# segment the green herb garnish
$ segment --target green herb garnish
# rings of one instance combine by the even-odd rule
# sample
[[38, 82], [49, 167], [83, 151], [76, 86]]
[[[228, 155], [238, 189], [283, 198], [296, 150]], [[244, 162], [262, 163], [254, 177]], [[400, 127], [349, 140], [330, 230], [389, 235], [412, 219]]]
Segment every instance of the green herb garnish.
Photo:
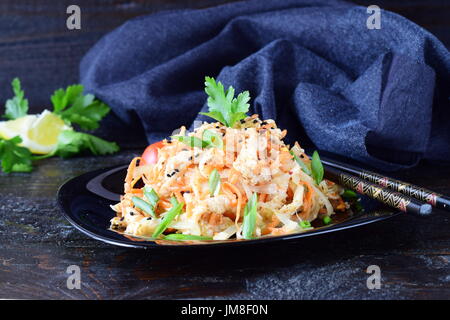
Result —
[[220, 175], [216, 168], [210, 173], [209, 178], [209, 184], [210, 194], [211, 196], [215, 196], [219, 193], [221, 181], [220, 179]]
[[56, 149], [53, 152], [46, 155], [33, 157], [37, 160], [50, 157], [55, 155], [59, 156], [63, 158], [68, 158], [87, 150], [89, 150], [92, 154], [97, 155], [102, 155], [115, 153], [119, 150], [119, 146], [113, 142], [109, 142], [95, 136], [86, 133], [78, 132], [71, 130], [65, 130], [59, 135]]
[[84, 86], [80, 85], [71, 85], [65, 89], [59, 89], [55, 91], [51, 98], [52, 103], [54, 108], [53, 112], [58, 115], [69, 124], [76, 123], [83, 129], [88, 130], [98, 129], [100, 120], [109, 113], [110, 109], [107, 105], [100, 101], [95, 99], [95, 95], [89, 94], [83, 95]]
[[13, 120], [27, 115], [28, 109], [29, 108], [28, 104], [28, 100], [24, 98], [24, 92], [21, 88], [21, 84], [19, 78], [14, 78], [11, 84], [15, 95], [12, 99], [7, 100], [5, 106], [5, 112], [4, 116], [8, 119]]
[[[37, 156], [31, 154], [30, 149], [18, 145], [23, 142], [20, 136], [15, 137], [11, 139], [0, 139], [0, 160], [2, 163], [2, 170], [5, 172], [30, 172], [32, 169], [32, 161], [51, 157], [56, 155], [65, 158], [72, 156], [87, 150], [96, 155], [102, 155], [116, 152], [120, 149], [116, 143], [106, 141], [90, 134], [77, 132], [70, 128], [59, 134], [56, 146], [54, 150], [46, 154]], [[108, 106], [98, 100], [91, 94], [83, 95], [83, 85], [73, 85], [63, 89], [59, 89], [55, 91], [51, 98], [53, 106], [53, 113], [57, 115], [68, 124], [76, 123], [83, 129], [91, 130], [99, 127], [99, 121], [111, 110]], [[28, 100], [24, 98], [24, 92], [21, 88], [20, 79], [16, 78], [12, 82], [12, 86], [15, 96], [11, 99], [7, 100], [5, 106], [5, 117], [10, 120], [18, 119], [27, 115], [28, 109]]]
[[205, 130], [203, 133], [202, 138], [204, 139], [202, 139], [207, 145], [207, 147], [212, 147], [219, 148], [219, 149], [223, 148], [223, 141], [220, 135], [219, 135], [213, 131], [209, 130]]
[[153, 208], [156, 207], [158, 200], [159, 202], [159, 197], [155, 190], [152, 188], [148, 186], [145, 186], [144, 189], [144, 195], [153, 207]]
[[307, 165], [296, 155], [292, 152], [294, 151], [290, 151], [291, 154], [296, 162], [298, 163], [302, 170], [303, 171], [308, 175], [311, 175], [311, 171]]
[[352, 190], [347, 189], [343, 192], [342, 197], [348, 199], [357, 198], [357, 193]]
[[172, 139], [175, 139], [191, 147], [204, 148], [223, 148], [223, 142], [220, 136], [214, 132], [210, 130], [205, 130], [202, 135], [202, 139], [194, 136], [171, 136]]
[[204, 236], [191, 235], [181, 234], [171, 234], [164, 236], [164, 240], [182, 241], [185, 240], [213, 240], [213, 238]]
[[155, 218], [156, 218], [156, 215], [154, 211], [154, 207], [151, 204], [140, 198], [135, 196], [133, 196], [132, 199], [132, 201], [135, 206], [136, 207], [140, 209], [144, 212], [150, 215]]
[[332, 220], [329, 216], [325, 216], [324, 218], [323, 216], [323, 223], [326, 225], [330, 224]]
[[175, 206], [179, 204], [179, 203], [176, 197], [172, 196], [174, 197], [171, 197], [170, 201], [173, 206]]
[[312, 227], [309, 221], [300, 221], [299, 225], [304, 229], [312, 228]]
[[356, 211], [357, 212], [359, 213], [364, 211], [364, 208], [360, 202], [358, 198], [358, 201], [356, 201], [352, 204]]
[[324, 173], [324, 169], [320, 159], [319, 155], [317, 151], [314, 151], [311, 161], [311, 164], [312, 176], [318, 185], [323, 179]]
[[234, 95], [235, 91], [231, 85], [225, 92], [223, 85], [220, 81], [216, 83], [215, 79], [211, 77], [205, 77], [205, 91], [208, 95], [207, 103], [209, 107], [209, 112], [205, 113], [199, 113], [208, 116], [216, 120], [229, 127], [233, 127], [236, 122], [245, 118], [249, 108], [249, 104], [250, 96], [248, 91], [241, 92], [235, 99]]
[[32, 155], [30, 151], [26, 148], [19, 146], [22, 141], [19, 135], [13, 138], [8, 140], [0, 139], [0, 158], [2, 170], [7, 173], [14, 172], [28, 172], [32, 171]]
[[[178, 200], [177, 204], [172, 207], [166, 214], [163, 219], [157, 227], [154, 232], [152, 236], [153, 238], [157, 238], [166, 230], [168, 226], [177, 215], [181, 213], [184, 203], [178, 203]], [[177, 200], [172, 197], [171, 202], [173, 203]], [[173, 202], [172, 199], [173, 199], [175, 200]]]
[[193, 148], [195, 147], [199, 148], [203, 148], [207, 147], [208, 143], [199, 138], [192, 136], [171, 136], [171, 138], [179, 141]]
[[242, 228], [242, 234], [244, 239], [252, 239], [254, 234], [256, 225], [257, 209], [257, 204], [258, 198], [256, 193], [253, 193], [251, 197], [247, 203], [244, 209], [244, 214]]

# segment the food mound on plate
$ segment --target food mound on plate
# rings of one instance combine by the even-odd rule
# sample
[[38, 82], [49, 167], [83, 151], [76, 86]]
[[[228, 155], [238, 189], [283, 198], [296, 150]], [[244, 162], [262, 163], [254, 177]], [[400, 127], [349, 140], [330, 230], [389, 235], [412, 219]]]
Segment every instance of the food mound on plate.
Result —
[[143, 156], [134, 158], [130, 163], [125, 181], [124, 192], [120, 202], [111, 208], [118, 214], [111, 221], [111, 229], [120, 231], [127, 235], [168, 240], [208, 240], [251, 239], [267, 236], [283, 235], [302, 232], [313, 229], [311, 222], [319, 218], [326, 224], [330, 222], [330, 217], [336, 212], [345, 212], [349, 206], [341, 197], [344, 188], [323, 178], [323, 167], [316, 151], [310, 159], [296, 141], [292, 149], [282, 141], [287, 132], [278, 128], [274, 120], [260, 120], [257, 115], [247, 116], [249, 96], [247, 91], [240, 93], [235, 99], [233, 87], [225, 91], [223, 85], [208, 76], [205, 81], [209, 112], [204, 114], [218, 121], [211, 123], [204, 123], [189, 133], [184, 126], [171, 137], [148, 147]]

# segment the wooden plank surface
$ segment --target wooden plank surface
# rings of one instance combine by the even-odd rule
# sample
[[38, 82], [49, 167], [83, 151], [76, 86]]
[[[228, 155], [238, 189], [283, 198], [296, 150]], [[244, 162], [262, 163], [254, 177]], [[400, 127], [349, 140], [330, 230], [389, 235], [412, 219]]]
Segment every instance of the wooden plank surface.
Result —
[[[103, 157], [82, 157], [69, 160], [49, 159], [42, 161], [31, 174], [0, 174], [0, 298], [74, 299], [179, 298], [340, 299], [399, 299], [416, 298], [425, 299], [450, 298], [450, 214], [441, 212], [428, 219], [418, 219], [403, 215], [381, 223], [301, 241], [251, 249], [188, 252], [135, 250], [114, 247], [89, 238], [76, 230], [65, 221], [56, 205], [56, 192], [60, 185], [69, 178], [100, 168], [128, 162], [141, 149], [126, 149], [118, 155]], [[201, 7], [225, 1], [172, 1], [80, 0], [76, 2], [83, 8], [85, 24], [80, 32], [65, 29], [65, 9], [72, 1], [28, 0], [3, 0], [0, 4], [0, 82], [4, 88], [13, 76], [21, 77], [34, 111], [41, 111], [48, 103], [48, 98], [54, 89], [78, 81], [78, 63], [83, 54], [105, 33], [132, 17], [161, 10], [185, 7]], [[391, 1], [378, 1], [379, 6], [402, 14], [434, 33], [449, 46], [449, 1]], [[450, 168], [436, 164], [423, 163], [420, 167], [395, 174], [400, 178], [450, 195]], [[380, 290], [368, 290], [366, 268], [373, 264], [381, 266], [382, 286]], [[71, 265], [78, 265], [81, 269], [81, 290], [68, 290], [66, 268]], [[0, 89], [0, 100], [4, 101], [10, 93]], [[364, 5], [372, 4], [367, 1], [357, 1]]]

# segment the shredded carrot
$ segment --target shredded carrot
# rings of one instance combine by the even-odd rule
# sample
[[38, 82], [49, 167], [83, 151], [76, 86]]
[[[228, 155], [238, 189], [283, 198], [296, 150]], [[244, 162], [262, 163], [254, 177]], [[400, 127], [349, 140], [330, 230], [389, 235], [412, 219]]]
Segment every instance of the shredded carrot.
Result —
[[270, 234], [271, 233], [273, 229], [275, 229], [280, 222], [280, 220], [276, 217], [275, 213], [273, 216], [272, 214], [271, 222], [267, 224], [265, 228], [261, 231], [262, 235]]
[[176, 197], [178, 202], [180, 203], [184, 202], [184, 199], [180, 191], [176, 191], [175, 194]]
[[126, 194], [127, 193], [133, 188], [133, 184], [132, 184], [134, 176], [134, 169], [135, 171], [137, 161], [141, 159], [140, 157], [136, 157], [134, 158], [133, 158], [128, 168], [127, 173], [125, 180], [124, 190]]
[[167, 209], [172, 207], [172, 203], [171, 205], [170, 201], [164, 200], [160, 200], [158, 203], [162, 208]]
[[230, 204], [233, 206], [236, 206], [237, 204], [237, 198], [234, 193], [230, 192], [229, 188], [222, 188], [222, 191], [225, 196], [230, 200]]
[[225, 186], [229, 188], [230, 188], [230, 190], [236, 194], [238, 199], [236, 211], [236, 216], [235, 223], [237, 227], [238, 220], [239, 222], [241, 208], [243, 203], [243, 200], [242, 195], [239, 189], [234, 185], [228, 182], [225, 182], [224, 185]]
[[131, 192], [132, 193], [137, 196], [143, 196], [143, 192], [142, 189], [132, 189]]
[[259, 198], [259, 201], [262, 202], [266, 202], [267, 194], [261, 194]]
[[301, 181], [301, 185], [302, 183], [305, 187], [306, 185], [304, 196], [304, 200], [302, 213], [300, 214], [302, 218], [305, 218], [309, 216], [309, 213], [312, 208], [312, 199], [315, 192], [311, 185], [306, 181]]
[[223, 215], [221, 214], [215, 213], [211, 213], [211, 214], [208, 221], [209, 224], [215, 226], [220, 225], [223, 221]]
[[288, 233], [281, 227], [279, 228], [269, 228], [271, 231], [271, 235], [284, 235]]

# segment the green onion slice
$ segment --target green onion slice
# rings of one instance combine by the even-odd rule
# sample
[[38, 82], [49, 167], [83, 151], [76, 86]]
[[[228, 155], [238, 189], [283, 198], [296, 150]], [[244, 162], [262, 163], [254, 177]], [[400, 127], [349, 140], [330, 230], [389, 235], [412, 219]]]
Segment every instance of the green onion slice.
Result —
[[301, 168], [306, 174], [311, 176], [311, 171], [305, 163], [296, 155], [295, 155], [293, 151], [290, 151], [291, 154], [294, 158], [297, 163], [298, 163]]
[[208, 142], [204, 141], [197, 137], [191, 136], [171, 136], [171, 138], [179, 141], [191, 147], [204, 148], [208, 146]]
[[242, 234], [244, 239], [252, 239], [255, 230], [256, 224], [257, 209], [257, 205], [258, 197], [256, 193], [253, 193], [253, 194], [247, 203], [244, 209], [244, 215], [242, 229]]
[[221, 182], [220, 175], [216, 168], [210, 173], [209, 178], [209, 184], [210, 194], [211, 196], [215, 196], [219, 193]]
[[309, 221], [301, 221], [299, 224], [302, 228], [306, 229], [311, 228], [311, 225]]
[[[178, 203], [172, 207], [166, 214], [163, 219], [157, 227], [154, 232], [152, 236], [153, 238], [157, 238], [166, 230], [168, 226], [177, 215], [181, 213], [184, 203], [180, 203], [176, 202]], [[171, 201], [173, 204], [172, 200]]]
[[213, 238], [204, 236], [191, 235], [181, 234], [170, 234], [165, 236], [164, 235], [164, 240], [172, 240], [176, 241], [191, 240], [213, 240]]
[[323, 216], [323, 222], [326, 226], [327, 225], [331, 223], [331, 218], [329, 216], [325, 216], [324, 218]]
[[153, 207], [154, 208], [159, 200], [159, 196], [158, 195], [153, 188], [149, 187], [150, 186], [145, 186], [144, 189], [144, 194], [147, 199]]
[[342, 195], [343, 198], [347, 198], [348, 199], [353, 198], [357, 198], [357, 196], [356, 192], [352, 191], [353, 190], [346, 189]]
[[312, 158], [311, 166], [312, 172], [312, 176], [318, 185], [323, 179], [324, 173], [324, 169], [320, 159], [319, 155], [317, 151], [314, 151]]
[[203, 142], [204, 142], [208, 145], [205, 147], [212, 147], [219, 148], [223, 148], [223, 141], [220, 135], [219, 135], [213, 131], [209, 130], [205, 130], [202, 136]]
[[156, 214], [155, 214], [153, 206], [139, 197], [133, 196], [132, 199], [134, 206], [140, 209], [151, 216], [156, 218]]

